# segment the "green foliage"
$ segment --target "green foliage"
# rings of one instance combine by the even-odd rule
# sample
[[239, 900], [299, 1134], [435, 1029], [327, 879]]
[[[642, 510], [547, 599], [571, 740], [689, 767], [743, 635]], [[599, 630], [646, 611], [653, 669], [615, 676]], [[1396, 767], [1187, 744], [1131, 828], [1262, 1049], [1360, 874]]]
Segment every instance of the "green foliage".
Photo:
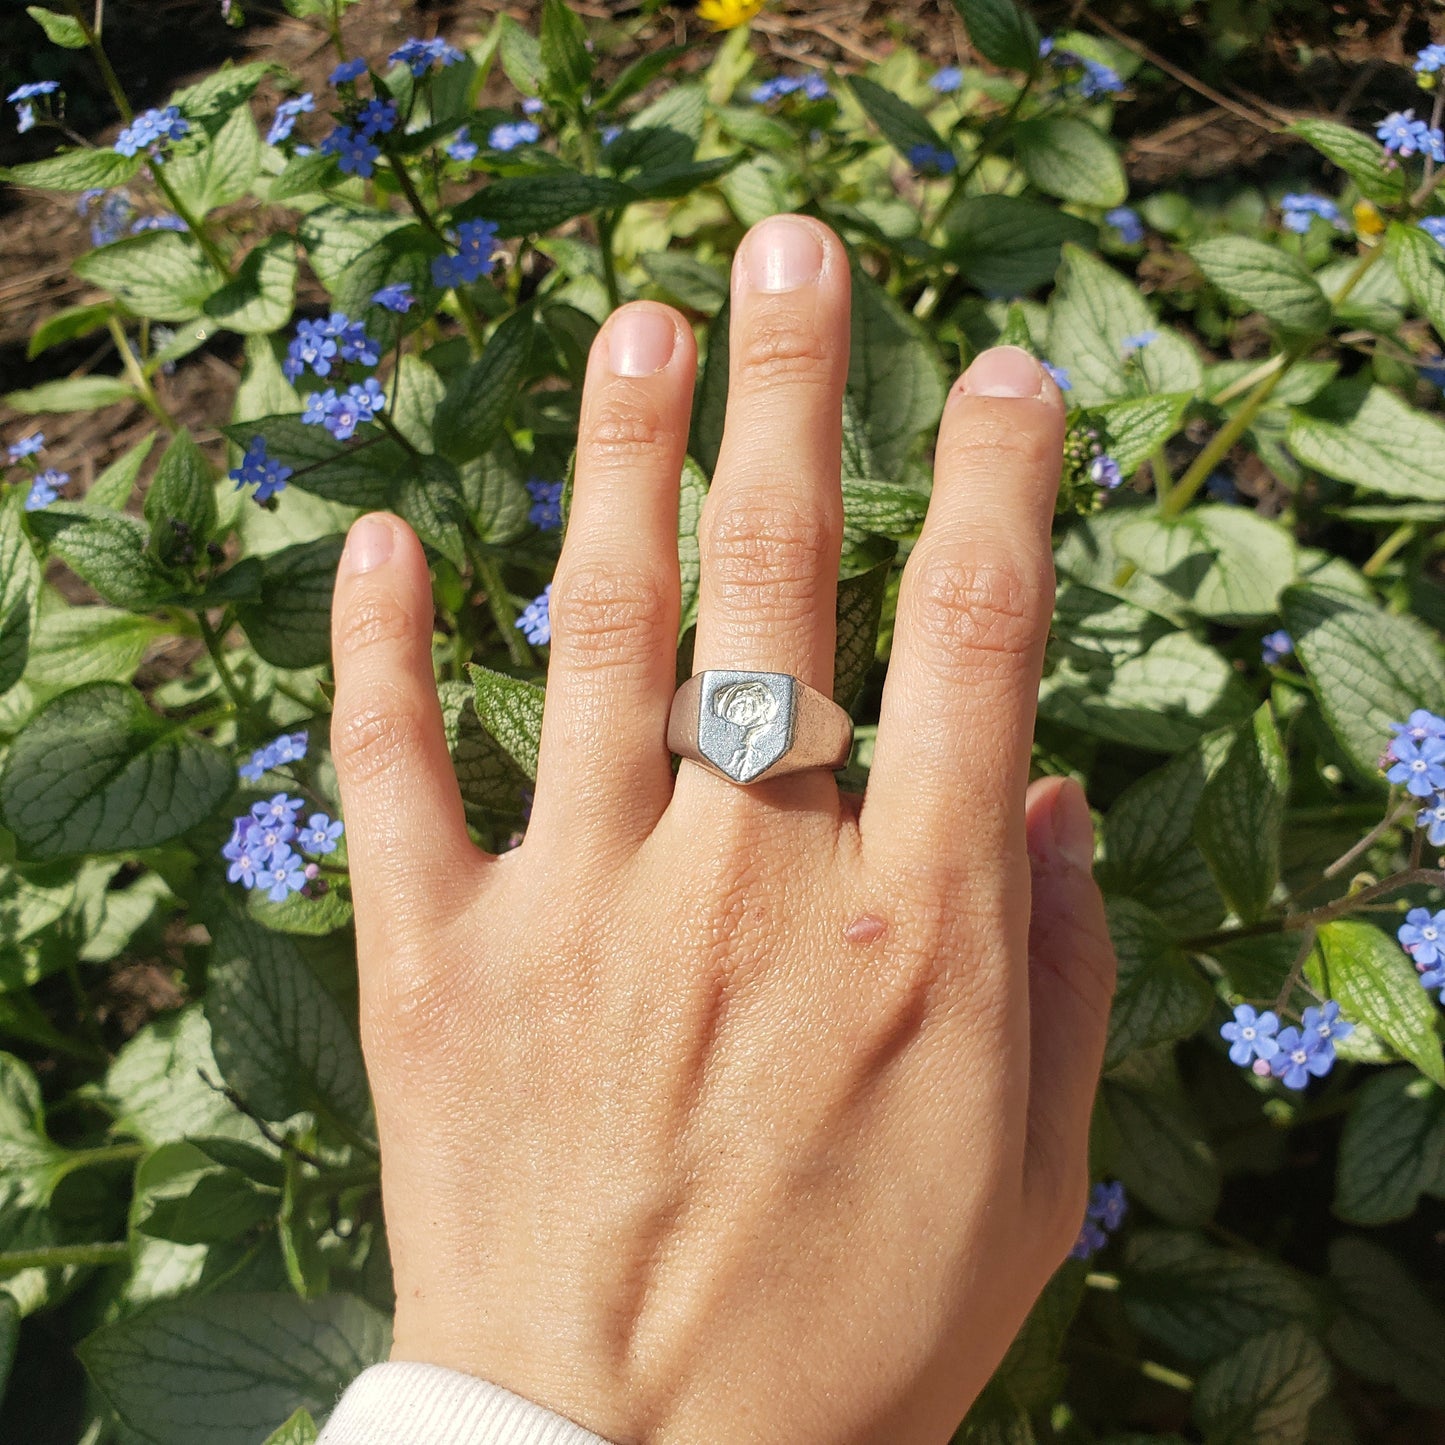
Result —
[[[939, 94], [907, 47], [768, 104], [751, 99], [770, 62], [749, 33], [676, 45], [649, 4], [610, 21], [546, 0], [530, 28], [505, 15], [459, 64], [384, 80], [401, 113], [364, 181], [319, 152], [320, 114], [270, 145], [276, 70], [263, 59], [219, 70], [170, 97], [189, 127], [160, 160], [82, 145], [0, 171], [5, 183], [63, 194], [118, 189], [180, 224], [99, 243], [74, 264], [86, 297], [38, 323], [14, 409], [40, 417], [125, 405], [151, 422], [127, 452], [52, 503], [29, 494], [47, 459], [19, 459], [0, 480], [0, 1123], [0, 1384], [40, 1367], [76, 1399], [86, 1445], [313, 1441], [342, 1386], [387, 1350], [391, 1289], [372, 1113], [361, 1055], [346, 839], [285, 897], [227, 878], [230, 820], [281, 791], [333, 816], [339, 805], [329, 751], [331, 593], [347, 527], [365, 510], [395, 510], [418, 531], [432, 568], [437, 692], [468, 823], [481, 847], [501, 852], [525, 830], [545, 711], [546, 653], [514, 624], [552, 577], [570, 508], [582, 385], [597, 330], [621, 301], [644, 297], [681, 308], [702, 354], [677, 514], [680, 675], [689, 671], [701, 573], [700, 519], [721, 446], [729, 373], [729, 264], [747, 225], [783, 209], [819, 215], [849, 247], [854, 305], [844, 406], [834, 692], [859, 725], [845, 786], [864, 787], [903, 566], [929, 510], [929, 453], [952, 377], [996, 341], [1029, 348], [1066, 373], [1070, 433], [1054, 546], [1059, 588], [1038, 705], [1037, 770], [1081, 777], [1101, 822], [1097, 872], [1120, 965], [1091, 1149], [1097, 1175], [1126, 1185], [1131, 1213], [1104, 1255], [1057, 1272], [958, 1437], [965, 1442], [1262, 1445], [1363, 1439], [1380, 1419], [1419, 1439], [1443, 1398], [1433, 1354], [1445, 1297], [1411, 1258], [1445, 1189], [1445, 1069], [1438, 1006], [1394, 936], [1406, 909], [1441, 904], [1439, 853], [1413, 825], [1417, 803], [1381, 778], [1394, 722], [1445, 706], [1439, 540], [1445, 524], [1445, 422], [1429, 366], [1445, 335], [1445, 248], [1418, 223], [1439, 207], [1420, 160], [1389, 164], [1371, 133], [1317, 118], [1293, 124], [1294, 191], [1324, 174], [1342, 221], [1291, 230], [1246, 180], [1135, 198], [1144, 240], [1114, 210], [1130, 197], [1113, 111], [1163, 84], [1115, 43], [1070, 31], [1042, 55], [1035, 19], [1013, 0], [954, 0], [969, 45], [958, 91]], [[1238, 1004], [1298, 1016], [1328, 996], [1354, 1026], [1329, 1077], [1302, 1091], [1229, 1062], [1219, 1029]], [[228, 415], [174, 415], [188, 389], [168, 377], [217, 339], [243, 368]], [[293, 324], [340, 311], [362, 327], [376, 358], [296, 373]], [[311, 397], [374, 376], [386, 402], [345, 437], [305, 419]], [[492, 147], [498, 76], [542, 104], [537, 145]], [[460, 233], [485, 220], [503, 245], [470, 279], [449, 275]], [[100, 45], [82, 19], [32, 6], [40, 32], [62, 48]], [[241, 457], [259, 447], [288, 476], [260, 506]], [[258, 748], [304, 730], [307, 757], [238, 774]], [[560, 483], [561, 528], [538, 525], [536, 482]], [[329, 28], [334, 0], [284, 0], [289, 16]], [[1117, 69], [1130, 88], [1083, 94], [1088, 66]], [[70, 373], [70, 343], [114, 359]], [[446, 154], [464, 125], [480, 151], [470, 163]], [[393, 312], [375, 297], [400, 285], [414, 304]], [[1259, 649], [1281, 627], [1294, 651]]]

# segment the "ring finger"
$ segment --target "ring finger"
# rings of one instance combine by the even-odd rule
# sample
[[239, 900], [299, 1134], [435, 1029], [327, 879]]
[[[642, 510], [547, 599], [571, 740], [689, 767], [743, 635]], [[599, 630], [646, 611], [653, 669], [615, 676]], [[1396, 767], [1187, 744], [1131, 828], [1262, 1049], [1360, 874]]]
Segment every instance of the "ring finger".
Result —
[[[700, 528], [701, 571], [694, 668], [790, 672], [825, 696], [832, 696], [837, 572], [843, 531], [840, 474], [842, 395], [848, 369], [850, 285], [846, 252], [823, 224], [795, 215], [778, 215], [755, 226], [741, 246], [733, 268], [729, 391], [723, 442]], [[812, 770], [754, 784], [749, 793], [837, 814], [838, 790], [828, 772]], [[675, 798], [708, 806], [740, 790], [698, 764], [685, 762], [679, 773]]]

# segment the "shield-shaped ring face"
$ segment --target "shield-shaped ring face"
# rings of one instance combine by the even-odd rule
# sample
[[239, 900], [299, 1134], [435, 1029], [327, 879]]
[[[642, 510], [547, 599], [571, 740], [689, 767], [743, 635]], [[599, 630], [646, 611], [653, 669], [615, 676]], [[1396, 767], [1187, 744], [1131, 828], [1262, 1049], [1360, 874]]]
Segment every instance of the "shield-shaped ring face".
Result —
[[793, 741], [795, 697], [793, 678], [787, 674], [706, 670], [702, 675], [697, 740], [699, 752], [736, 782], [745, 783], [758, 777], [785, 755]]

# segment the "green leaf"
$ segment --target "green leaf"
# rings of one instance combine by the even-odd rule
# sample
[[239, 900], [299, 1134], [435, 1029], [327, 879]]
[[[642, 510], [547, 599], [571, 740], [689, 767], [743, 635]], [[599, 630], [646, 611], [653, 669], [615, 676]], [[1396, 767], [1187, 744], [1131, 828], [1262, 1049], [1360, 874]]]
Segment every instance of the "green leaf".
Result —
[[214, 269], [193, 237], [168, 231], [156, 231], [121, 240], [85, 253], [72, 266], [80, 278], [113, 294], [135, 315], [163, 321], [185, 321], [201, 314], [208, 299], [220, 289], [226, 279]]
[[[1072, 243], [1064, 245], [1059, 283], [1049, 303], [1048, 355], [1051, 361], [1067, 370], [1072, 384], [1070, 403], [1086, 407], [1124, 398], [1145, 387], [1154, 392], [1192, 394], [1202, 383], [1202, 368], [1190, 344], [1157, 322], [1135, 284], [1088, 251]], [[1157, 332], [1154, 341], [1131, 354], [1125, 347], [1126, 339], [1147, 331]]]
[[530, 34], [509, 15], [503, 14], [500, 18], [499, 54], [503, 68], [512, 84], [526, 96], [539, 96], [545, 79], [545, 70], [538, 39]]
[[1340, 1296], [1340, 1306], [1328, 1335], [1329, 1348], [1354, 1372], [1375, 1383], [1392, 1386], [1409, 1401], [1429, 1410], [1445, 1409], [1445, 1377], [1441, 1374], [1434, 1344], [1445, 1335], [1445, 1317], [1428, 1298], [1413, 1274], [1380, 1246], [1356, 1235], [1332, 1240], [1329, 1250], [1330, 1277]]
[[689, 456], [683, 463], [679, 500], [678, 546], [681, 598], [679, 637], [695, 622], [700, 580], [700, 549], [698, 531], [703, 506], [708, 490], [708, 478], [695, 461]]
[[565, 102], [574, 102], [581, 96], [592, 76], [593, 62], [588, 50], [586, 30], [581, 20], [563, 0], [544, 0], [540, 25], [539, 53], [544, 72], [546, 89], [549, 94]]
[[[196, 83], [173, 92], [168, 103], [177, 106], [193, 122], [213, 122], [219, 117], [228, 117], [248, 100], [265, 77], [280, 69], [272, 63], [256, 61], [237, 65], [227, 62]], [[212, 129], [214, 125], [208, 124], [205, 129]]]
[[884, 599], [897, 549], [896, 544], [889, 539], [877, 538], [863, 549], [866, 566], [855, 574], [841, 578], [837, 587], [835, 649], [833, 691], [834, 701], [850, 711], [876, 658], [879, 628]]
[[26, 358], [32, 360], [51, 348], [91, 334], [105, 327], [108, 320], [115, 312], [113, 304], [108, 301], [67, 307], [48, 316], [35, 328], [27, 347]]
[[618, 181], [557, 168], [540, 175], [498, 178], [453, 209], [453, 221], [484, 219], [495, 223], [502, 238], [527, 235], [552, 230], [579, 216], [605, 209], [618, 209], [636, 198], [636, 192]]
[[163, 623], [100, 605], [76, 607], [57, 599], [52, 605], [42, 604], [31, 640], [25, 680], [37, 693], [51, 694], [91, 681], [130, 682], [148, 646], [166, 631]]
[[23, 527], [24, 490], [15, 487], [0, 503], [0, 694], [14, 686], [26, 669], [41, 578], [41, 568]]
[[297, 264], [294, 241], [288, 234], [268, 238], [248, 253], [233, 278], [204, 301], [203, 312], [219, 325], [243, 335], [271, 333], [284, 328], [294, 310]]
[[107, 148], [66, 150], [40, 161], [0, 169], [0, 180], [15, 185], [48, 190], [81, 191], [93, 188], [111, 189], [126, 184], [138, 174], [144, 161], [141, 155], [126, 157]]
[[83, 503], [57, 503], [29, 515], [29, 524], [34, 534], [107, 601], [136, 612], [150, 611], [174, 594], [175, 586], [147, 550], [149, 531], [137, 519]]
[[695, 390], [688, 454], [695, 458], [709, 477], [715, 470], [722, 439], [729, 383], [730, 303], [725, 300], [706, 330], [705, 346]]
[[850, 358], [846, 392], [860, 419], [882, 477], [896, 475], [923, 433], [932, 433], [941, 414], [948, 383], [935, 349], [920, 324], [864, 272], [854, 271]]
[[90, 411], [124, 402], [129, 403], [135, 399], [135, 393], [129, 383], [116, 377], [86, 376], [43, 383], [33, 388], [11, 392], [4, 397], [5, 403], [16, 411], [32, 414]]
[[1097, 239], [1094, 226], [1037, 200], [995, 194], [967, 197], [948, 209], [942, 221], [946, 240], [944, 249], [966, 280], [987, 293], [1009, 296], [1022, 295], [1051, 281], [1058, 270], [1062, 248], [1068, 241], [1084, 247]]
[[412, 527], [421, 541], [459, 568], [466, 564], [466, 551], [460, 523], [465, 513], [465, 504], [460, 476], [453, 464], [441, 457], [424, 456], [399, 477], [393, 496], [394, 508]]
[[1243, 922], [1253, 922], [1264, 913], [1279, 882], [1281, 833], [1289, 787], [1289, 763], [1268, 702], [1238, 732], [1225, 759], [1203, 790], [1195, 824], [1195, 838], [1223, 897]]
[[496, 441], [518, 397], [526, 375], [532, 344], [533, 312], [523, 307], [504, 319], [488, 341], [480, 358], [452, 379], [435, 415], [435, 442], [438, 452], [461, 463], [484, 454]]
[[901, 537], [917, 531], [926, 516], [929, 500], [928, 494], [894, 482], [872, 480], [860, 477], [844, 477], [842, 484], [845, 538], [851, 542], [870, 536]]
[[1189, 1361], [1209, 1361], [1227, 1354], [1244, 1341], [1293, 1322], [1308, 1325], [1319, 1321], [1321, 1306], [1305, 1279], [1266, 1253], [1215, 1245], [1195, 1234], [1147, 1229], [1130, 1233], [1125, 1267], [1121, 1272], [1121, 1296], [1129, 1323]]
[[258, 601], [237, 606], [237, 618], [259, 656], [276, 667], [295, 669], [324, 665], [330, 658], [331, 601], [336, 572], [345, 539], [343, 535], [332, 535], [282, 549], [261, 559], [261, 581]]
[[26, 12], [44, 31], [48, 39], [57, 46], [68, 49], [84, 49], [88, 43], [85, 29], [78, 19], [37, 6], [26, 6]]
[[156, 434], [152, 433], [141, 440], [97, 476], [86, 492], [86, 502], [94, 506], [121, 510], [126, 506], [144, 464], [157, 439]]
[[348, 444], [335, 441], [322, 427], [304, 424], [297, 414], [282, 414], [228, 426], [221, 430], [235, 445], [243, 449], [256, 437], [264, 438], [269, 455], [295, 470], [287, 484], [329, 500], [364, 509], [386, 508], [397, 478], [412, 466], [406, 451], [374, 426]]
[[217, 1243], [245, 1233], [276, 1214], [279, 1200], [258, 1190], [242, 1172], [221, 1165], [190, 1142], [172, 1142], [154, 1151], [140, 1164], [135, 1177], [135, 1204], [131, 1217], [131, 1227], [151, 1237], [185, 1245]]
[[1430, 321], [1438, 338], [1445, 338], [1445, 265], [1441, 264], [1445, 252], [1437, 241], [1418, 227], [1396, 221], [1390, 223], [1386, 238], [1387, 251], [1396, 273], [1414, 303]]
[[1196, 507], [1172, 519], [1149, 514], [1121, 523], [1115, 537], [1118, 553], [1182, 598], [1197, 615], [1234, 624], [1277, 613], [1280, 590], [1297, 576], [1298, 562], [1294, 540], [1284, 528], [1243, 509], [1220, 504]]
[[438, 688], [448, 746], [464, 803], [470, 814], [480, 811], [515, 816], [521, 805], [522, 792], [529, 780], [510, 756], [483, 727], [475, 709], [475, 689], [464, 682], [443, 682]]
[[974, 48], [986, 59], [999, 67], [1031, 72], [1038, 66], [1040, 35], [1030, 14], [1011, 0], [954, 0], [954, 6], [962, 19]]
[[1012, 135], [1018, 160], [1030, 182], [1041, 191], [1062, 200], [1103, 207], [1121, 206], [1128, 194], [1128, 182], [1115, 147], [1107, 137], [1088, 122], [1073, 116], [1050, 115], [1016, 123]]
[[1214, 1000], [1210, 986], [1173, 942], [1162, 922], [1141, 904], [1130, 898], [1116, 897], [1107, 900], [1109, 930], [1118, 959], [1118, 978], [1110, 1017], [1105, 1067], [1110, 1069], [1133, 1052], [1190, 1035], [1205, 1021]]
[[1324, 1351], [1310, 1331], [1294, 1322], [1253, 1337], [1210, 1365], [1198, 1378], [1192, 1412], [1212, 1445], [1305, 1445], [1309, 1433], [1310, 1411], [1330, 1390], [1330, 1367]]
[[1354, 1096], [1340, 1142], [1334, 1211], [1343, 1220], [1362, 1225], [1377, 1225], [1407, 1218], [1415, 1211], [1422, 1193], [1445, 1199], [1445, 1092], [1411, 1068], [1396, 1068], [1367, 1079]]
[[1384, 152], [1379, 144], [1356, 129], [1333, 122], [1315, 118], [1305, 118], [1293, 122], [1289, 129], [1351, 177], [1363, 196], [1372, 201], [1387, 206], [1395, 205], [1404, 198], [1406, 187], [1406, 176], [1403, 167], [1386, 168]]
[[863, 109], [897, 152], [906, 159], [913, 148], [923, 146], [933, 149], [951, 150], [950, 146], [921, 112], [888, 89], [862, 76], [850, 75], [847, 82]]
[[1416, 969], [1396, 941], [1368, 923], [1347, 919], [1339, 919], [1323, 924], [1317, 932], [1317, 955], [1310, 960], [1306, 973], [1323, 996], [1338, 1000], [1343, 1017], [1363, 1023], [1438, 1085], [1445, 1087], [1445, 1058], [1435, 1026], [1436, 1008], [1429, 993], [1420, 987]]
[[369, 1096], [359, 1043], [340, 1007], [318, 980], [295, 940], [230, 912], [215, 926], [204, 1006], [212, 1031], [212, 1046], [223, 1075], [249, 1107], [268, 1120], [282, 1121], [300, 1110], [316, 1111], [357, 1133], [369, 1130]]
[[1183, 1226], [1198, 1227], [1211, 1219], [1217, 1206], [1221, 1187], [1219, 1166], [1207, 1143], [1201, 1138], [1198, 1125], [1180, 1104], [1165, 1096], [1105, 1080], [1101, 1093], [1112, 1142], [1109, 1151], [1114, 1170], [1130, 1192], [1167, 1222]]
[[82, 1342], [77, 1351], [97, 1388], [126, 1427], [149, 1445], [252, 1445], [298, 1407], [320, 1415], [331, 1410], [343, 1389], [367, 1366], [385, 1359], [391, 1343], [388, 1319], [364, 1301], [341, 1293], [307, 1302], [290, 1295], [221, 1293], [165, 1303], [98, 1330]]
[[432, 452], [432, 436], [436, 414], [445, 393], [445, 384], [436, 370], [420, 357], [409, 353], [401, 357], [392, 383], [391, 420], [403, 437], [422, 453]]
[[530, 782], [535, 782], [545, 694], [543, 687], [499, 673], [479, 664], [470, 664], [467, 669], [474, 688], [475, 709], [481, 724], [519, 767]]
[[1081, 669], [1063, 663], [1044, 679], [1040, 692], [1039, 715], [1058, 723], [1100, 737], [1157, 752], [1174, 752], [1195, 743], [1204, 733], [1242, 717], [1250, 701], [1235, 679], [1233, 669], [1217, 652], [1183, 631], [1166, 634], [1138, 655], [1124, 658], [1112, 666]]
[[180, 157], [167, 163], [166, 179], [192, 214], [202, 218], [217, 207], [236, 201], [244, 197], [260, 171], [263, 149], [250, 108], [239, 104], [207, 145], [193, 154]]
[[1324, 331], [1330, 323], [1331, 304], [1316, 280], [1299, 260], [1270, 244], [1242, 236], [1225, 236], [1199, 241], [1187, 249], [1210, 283], [1237, 306], [1258, 312], [1291, 332], [1310, 334]]
[[155, 715], [132, 687], [96, 682], [63, 694], [42, 708], [13, 740], [0, 779], [0, 818], [14, 834], [24, 855], [40, 859], [87, 853], [121, 852], [154, 847], [176, 837], [210, 817], [235, 787], [235, 773], [230, 759], [210, 742]]
[[318, 1430], [313, 1417], [305, 1408], [298, 1408], [281, 1427], [267, 1437], [263, 1445], [314, 1445], [318, 1438]]
[[197, 548], [212, 537], [217, 521], [214, 478], [210, 466], [188, 432], [181, 431], [164, 454], [145, 497], [144, 515], [152, 525], [152, 544], [171, 529], [171, 523], [178, 522], [185, 528]]
[[1194, 840], [1194, 824], [1209, 772], [1203, 750], [1192, 748], [1134, 782], [1115, 801], [1103, 820], [1103, 856], [1097, 867], [1098, 882], [1107, 894], [1122, 895], [1144, 904], [1168, 926], [1179, 933], [1204, 931], [1220, 923], [1224, 911], [1206, 864]]
[[1379, 781], [1378, 761], [1390, 737], [1389, 723], [1405, 719], [1414, 708], [1445, 708], [1445, 674], [1437, 636], [1414, 618], [1389, 613], [1352, 595], [1324, 588], [1300, 585], [1287, 588], [1280, 599], [1283, 619], [1330, 730], [1362, 778]]
[[1292, 414], [1286, 442], [1298, 461], [1330, 476], [1385, 495], [1433, 501], [1445, 500], [1445, 423], [1406, 403], [1388, 389], [1379, 385], [1371, 386], [1350, 414], [1340, 420], [1297, 409]]
[[1168, 392], [1107, 403], [1097, 408], [1097, 416], [1103, 422], [1107, 438], [1106, 450], [1118, 463], [1125, 479], [1130, 478], [1149, 457], [1175, 435], [1192, 397], [1192, 392]]
[[20, 1327], [20, 1304], [9, 1292], [0, 1292], [0, 1398], [2, 1400], [12, 1372], [19, 1341]]

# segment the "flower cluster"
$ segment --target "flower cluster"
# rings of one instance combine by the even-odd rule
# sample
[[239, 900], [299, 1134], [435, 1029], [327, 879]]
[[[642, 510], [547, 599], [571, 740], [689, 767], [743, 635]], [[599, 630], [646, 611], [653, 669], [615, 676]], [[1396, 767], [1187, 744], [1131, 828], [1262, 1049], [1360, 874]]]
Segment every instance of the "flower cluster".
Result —
[[552, 584], [548, 583], [543, 592], [530, 602], [516, 621], [515, 626], [522, 631], [528, 642], [534, 645], [550, 644], [551, 638], [551, 629], [549, 607]]
[[1407, 159], [1417, 154], [1425, 155], [1437, 162], [1445, 162], [1445, 133], [1422, 120], [1416, 119], [1413, 109], [1389, 114], [1376, 128], [1376, 136], [1389, 154]]
[[266, 138], [266, 143], [271, 146], [279, 145], [283, 141], [290, 138], [300, 114], [315, 112], [315, 97], [310, 91], [299, 96], [285, 100], [279, 104]]
[[1067, 392], [1072, 390], [1072, 384], [1067, 369], [1053, 364], [1047, 360], [1041, 360], [1040, 364], [1061, 392]]
[[433, 258], [431, 265], [433, 284], [443, 289], [471, 283], [490, 273], [494, 263], [494, 254], [498, 228], [490, 222], [476, 221], [459, 223], [453, 238], [458, 249], [457, 255], [445, 255]]
[[529, 511], [529, 521], [543, 532], [557, 531], [561, 526], [561, 497], [564, 483], [530, 478], [524, 484], [533, 501]]
[[421, 78], [433, 65], [444, 68], [465, 60], [464, 53], [438, 37], [430, 40], [411, 38], [389, 54], [388, 59], [392, 64], [406, 64], [414, 78]]
[[830, 94], [830, 88], [825, 78], [813, 71], [803, 76], [777, 76], [753, 88], [749, 97], [755, 104], [772, 104], [794, 94], [800, 93], [807, 99], [816, 101], [826, 99]]
[[338, 126], [322, 142], [319, 148], [321, 154], [335, 157], [340, 171], [367, 179], [373, 177], [376, 162], [381, 156], [381, 150], [368, 135], [344, 126]]
[[277, 792], [271, 799], [253, 804], [250, 812], [234, 819], [231, 837], [220, 851], [229, 864], [228, 880], [262, 892], [273, 902], [281, 902], [294, 893], [304, 892], [320, 872], [317, 862], [307, 860], [334, 852], [345, 825], [320, 811], [311, 814], [303, 826], [298, 822], [305, 800]]
[[469, 127], [464, 126], [458, 130], [453, 140], [445, 148], [445, 152], [449, 158], [460, 163], [467, 164], [474, 160], [480, 152], [480, 146], [471, 139]]
[[948, 66], [940, 69], [931, 77], [928, 83], [931, 88], [940, 94], [951, 94], [956, 92], [962, 87], [963, 79], [961, 68], [954, 66]]
[[1303, 1090], [1311, 1078], [1328, 1074], [1336, 1059], [1334, 1043], [1351, 1035], [1355, 1026], [1341, 1017], [1338, 1003], [1328, 999], [1319, 1007], [1306, 1007], [1299, 1026], [1280, 1027], [1278, 1015], [1270, 1009], [1261, 1013], [1245, 1003], [1235, 1007], [1233, 1019], [1220, 1027], [1220, 1035], [1230, 1043], [1229, 1058], [1238, 1066], [1247, 1067], [1259, 1077], [1274, 1077], [1290, 1090]]
[[[1404, 786], [1413, 797], [1436, 801], [1436, 795], [1445, 790], [1445, 720], [1425, 709], [1415, 709], [1406, 722], [1390, 724], [1394, 735], [1381, 762], [1390, 783]], [[1422, 813], [1419, 826], [1425, 826]]]
[[370, 297], [372, 303], [394, 313], [403, 314], [409, 311], [417, 300], [409, 283], [392, 283], [380, 289]]
[[1158, 340], [1159, 332], [1153, 329], [1149, 329], [1142, 332], [1124, 337], [1121, 342], [1121, 352], [1124, 358], [1132, 357]]
[[1123, 481], [1122, 469], [1116, 459], [1109, 454], [1097, 429], [1084, 422], [1070, 427], [1065, 443], [1066, 463], [1072, 473], [1084, 477], [1097, 488], [1114, 491]]
[[384, 392], [375, 377], [368, 377], [362, 382], [352, 384], [344, 390], [329, 387], [325, 392], [309, 394], [300, 420], [306, 425], [321, 425], [338, 441], [350, 440], [360, 424], [370, 422], [384, 409], [386, 400]]
[[918, 173], [925, 175], [938, 176], [954, 173], [957, 168], [957, 160], [951, 149], [920, 143], [909, 147], [906, 158]]
[[23, 84], [7, 95], [7, 101], [15, 105], [17, 130], [22, 134], [34, 128], [37, 120], [34, 105], [36, 99], [53, 94], [59, 90], [59, 84], [52, 79]]
[[330, 73], [328, 79], [332, 87], [352, 83], [368, 71], [368, 64], [363, 58], [357, 57], [350, 60], [341, 62]]
[[1275, 666], [1294, 651], [1293, 639], [1287, 631], [1279, 629], [1264, 636], [1261, 643], [1261, 660], [1265, 666]]
[[1039, 55], [1058, 68], [1077, 69], [1081, 72], [1072, 82], [1072, 89], [1084, 99], [1093, 99], [1108, 94], [1121, 93], [1125, 88], [1124, 81], [1113, 68], [1103, 63], [1057, 47], [1052, 37], [1047, 37], [1040, 41]]
[[26, 511], [40, 510], [59, 499], [60, 492], [70, 481], [69, 474], [52, 468], [38, 470], [34, 460], [45, 448], [45, 434], [37, 432], [9, 445], [6, 453], [9, 465], [26, 465], [30, 471], [30, 486], [23, 506]]
[[521, 146], [535, 144], [540, 140], [541, 134], [540, 127], [530, 119], [512, 122], [503, 122], [494, 126], [488, 134], [488, 145], [493, 151], [509, 152]]
[[1280, 200], [1281, 222], [1285, 229], [1298, 234], [1308, 233], [1315, 216], [1340, 230], [1345, 228], [1338, 206], [1332, 199], [1312, 193], [1291, 193], [1283, 196]]
[[377, 343], [368, 336], [362, 322], [352, 320], [340, 311], [322, 320], [303, 320], [298, 323], [295, 335], [289, 344], [282, 370], [289, 381], [296, 382], [309, 367], [317, 376], [326, 377], [331, 373], [333, 361], [371, 366], [378, 364], [380, 355]]
[[284, 488], [294, 470], [269, 456], [264, 438], [258, 435], [253, 437], [245, 452], [241, 464], [229, 472], [229, 479], [235, 482], [237, 491], [248, 485], [255, 486], [254, 500], [263, 505]]
[[91, 239], [94, 246], [107, 245], [127, 235], [137, 235], [148, 231], [167, 230], [183, 232], [189, 229], [180, 217], [168, 212], [152, 215], [137, 215], [131, 195], [123, 189], [109, 191], [96, 186], [80, 193], [75, 202], [78, 216], [90, 219]]
[[306, 756], [309, 740], [308, 732], [303, 730], [292, 734], [282, 734], [266, 745], [253, 751], [250, 760], [238, 767], [239, 777], [250, 782], [258, 782], [266, 772], [293, 762], [303, 761]]
[[1145, 229], [1142, 221], [1137, 212], [1131, 208], [1120, 206], [1107, 211], [1104, 216], [1105, 223], [1116, 230], [1123, 244], [1133, 246], [1143, 242], [1145, 235]]
[[1445, 247], [1445, 216], [1429, 216], [1422, 219], [1416, 224], [1441, 245]]
[[181, 115], [179, 109], [172, 105], [161, 109], [153, 108], [139, 114], [121, 131], [114, 144], [115, 152], [125, 156], [134, 156], [144, 149], [153, 161], [159, 161], [166, 144], [182, 139], [189, 133], [190, 125]]
[[1117, 1181], [1108, 1184], [1100, 1182], [1092, 1187], [1084, 1221], [1078, 1237], [1069, 1253], [1069, 1259], [1087, 1260], [1103, 1248], [1112, 1234], [1119, 1228], [1128, 1210], [1127, 1196], [1122, 1182]]
[[1440, 74], [1445, 68], [1445, 45], [1437, 44], [1429, 44], [1418, 53], [1413, 68], [1421, 88], [1432, 89], [1437, 82]]

